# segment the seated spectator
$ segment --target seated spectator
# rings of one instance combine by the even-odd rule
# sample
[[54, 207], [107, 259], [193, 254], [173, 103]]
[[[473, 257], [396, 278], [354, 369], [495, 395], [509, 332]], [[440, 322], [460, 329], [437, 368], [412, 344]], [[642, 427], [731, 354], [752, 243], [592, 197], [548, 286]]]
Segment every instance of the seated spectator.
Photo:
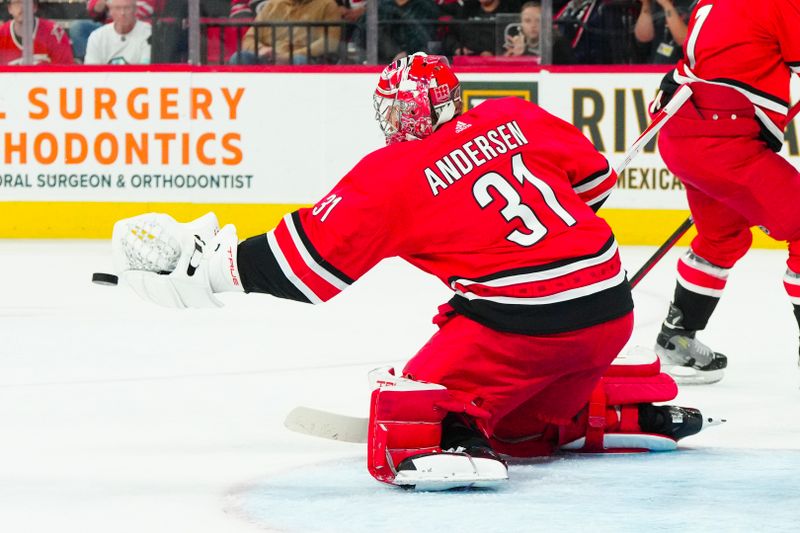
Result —
[[494, 56], [501, 52], [502, 39], [495, 19], [498, 14], [518, 13], [520, 9], [519, 0], [466, 0], [458, 12], [457, 18], [461, 20], [474, 21], [486, 20], [484, 24], [475, 24], [463, 25], [457, 33], [457, 42], [455, 46], [454, 55], [469, 55]]
[[367, 0], [336, 0], [339, 11], [343, 20], [354, 23], [358, 21], [365, 13]]
[[641, 0], [642, 7], [634, 29], [635, 38], [639, 43], [650, 44], [650, 50], [648, 63], [661, 64], [675, 64], [683, 55], [682, 47], [686, 39], [688, 28], [688, 20], [697, 0], [655, 0], [655, 6], [653, 0]]
[[109, 12], [113, 22], [96, 30], [90, 34], [87, 44], [85, 59], [85, 64], [150, 64], [151, 52], [150, 39], [152, 30], [149, 23], [137, 20], [136, 13], [136, 0], [108, 0]]
[[[82, 62], [85, 55], [87, 42], [90, 34], [97, 29], [112, 21], [108, 11], [108, 0], [87, 0], [87, 9], [90, 19], [82, 19], [73, 21], [69, 28], [69, 36], [72, 43], [73, 53], [77, 61]], [[157, 4], [157, 0], [137, 0], [136, 5], [136, 15], [139, 20], [149, 22], [156, 12]]]
[[378, 46], [379, 63], [386, 63], [412, 54], [418, 51], [434, 52], [429, 45], [433, 39], [434, 29], [432, 25], [417, 21], [436, 20], [440, 16], [440, 10], [433, 0], [379, 0], [379, 19], [381, 23], [388, 22], [380, 26]]
[[362, 63], [365, 59], [366, 51], [364, 42], [358, 42], [363, 34], [367, 0], [336, 0], [336, 1], [342, 20], [350, 24], [343, 28], [343, 32], [340, 38], [342, 42], [346, 43], [347, 57], [342, 59], [347, 63]]
[[[290, 30], [289, 24], [275, 28], [273, 41], [273, 27], [254, 27], [249, 29], [242, 41], [242, 51], [232, 55], [229, 62], [235, 64], [275, 63], [280, 64], [305, 64], [311, 62], [324, 62], [325, 55], [337, 54], [341, 31], [340, 26], [296, 26]], [[254, 22], [341, 22], [341, 16], [335, 0], [270, 0], [259, 10]]]
[[[74, 61], [71, 48], [65, 31], [61, 26], [50, 20], [34, 17], [33, 36], [33, 64], [72, 64]], [[24, 17], [23, 0], [10, 0], [6, 8], [12, 18], [0, 26], [0, 65], [17, 65], [22, 64], [22, 38]], [[33, 0], [34, 14], [38, 8], [38, 0]]]
[[[510, 32], [505, 41], [506, 56], [540, 56], [541, 4], [541, 0], [532, 0], [522, 5], [520, 16], [520, 22], [517, 33]], [[573, 62], [572, 49], [569, 44], [555, 27], [552, 33], [553, 40], [552, 53], [552, 64], [569, 64]]]
[[[253, 19], [255, 9], [264, 4], [258, 0], [229, 0], [229, 13], [224, 12], [225, 0], [212, 0], [217, 2], [216, 6], [211, 5], [211, 0], [202, 0], [200, 5], [201, 9], [201, 17], [209, 24], [201, 27], [202, 50], [204, 55], [201, 61], [207, 65], [225, 64], [230, 56], [239, 48], [239, 44], [249, 28], [245, 26], [227, 26], [214, 24], [221, 18], [226, 17], [243, 21], [249, 21]], [[153, 62], [157, 62], [157, 54], [159, 47], [154, 45], [154, 55]], [[158, 36], [155, 27], [153, 39], [157, 42]], [[188, 60], [188, 33], [187, 35], [187, 56]]]

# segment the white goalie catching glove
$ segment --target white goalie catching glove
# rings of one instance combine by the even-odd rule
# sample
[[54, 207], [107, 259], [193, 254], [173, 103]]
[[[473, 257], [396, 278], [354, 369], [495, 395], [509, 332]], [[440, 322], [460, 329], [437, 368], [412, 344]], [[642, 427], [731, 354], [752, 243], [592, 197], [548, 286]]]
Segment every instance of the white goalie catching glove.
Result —
[[179, 223], [169, 215], [157, 213], [149, 213], [121, 220], [115, 224], [112, 237], [112, 251], [115, 270], [122, 280], [144, 299], [165, 307], [178, 308], [197, 308], [222, 307], [222, 302], [213, 295], [220, 292], [243, 292], [236, 261], [238, 241], [236, 228], [229, 224], [220, 229], [215, 213], [209, 213], [188, 223]]

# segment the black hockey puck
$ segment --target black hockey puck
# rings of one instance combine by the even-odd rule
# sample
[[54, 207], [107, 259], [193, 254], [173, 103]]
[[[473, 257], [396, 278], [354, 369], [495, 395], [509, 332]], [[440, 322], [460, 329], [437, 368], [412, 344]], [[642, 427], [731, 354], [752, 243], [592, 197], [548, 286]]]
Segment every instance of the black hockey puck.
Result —
[[97, 272], [92, 274], [92, 282], [100, 285], [115, 286], [118, 284], [118, 276], [113, 274]]

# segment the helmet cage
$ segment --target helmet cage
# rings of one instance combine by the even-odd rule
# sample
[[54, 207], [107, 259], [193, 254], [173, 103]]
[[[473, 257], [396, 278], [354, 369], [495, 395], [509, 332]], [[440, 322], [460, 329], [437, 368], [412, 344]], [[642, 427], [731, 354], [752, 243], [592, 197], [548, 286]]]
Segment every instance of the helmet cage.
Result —
[[386, 138], [387, 144], [401, 141], [420, 139], [428, 136], [440, 126], [461, 113], [461, 95], [460, 84], [443, 56], [428, 56], [423, 53], [419, 53], [401, 59], [384, 69], [373, 99], [377, 120]]

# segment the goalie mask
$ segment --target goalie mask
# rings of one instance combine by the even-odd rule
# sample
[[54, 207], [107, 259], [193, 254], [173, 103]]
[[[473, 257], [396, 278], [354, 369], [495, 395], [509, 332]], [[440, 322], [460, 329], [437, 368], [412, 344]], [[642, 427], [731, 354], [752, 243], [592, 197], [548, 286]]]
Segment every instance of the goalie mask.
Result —
[[460, 83], [451, 69], [446, 58], [442, 56], [430, 55], [420, 52], [396, 61], [385, 68], [381, 74], [374, 96], [374, 105], [378, 122], [386, 137], [387, 144], [409, 140], [417, 140], [427, 137], [440, 126], [460, 114], [462, 106]]

